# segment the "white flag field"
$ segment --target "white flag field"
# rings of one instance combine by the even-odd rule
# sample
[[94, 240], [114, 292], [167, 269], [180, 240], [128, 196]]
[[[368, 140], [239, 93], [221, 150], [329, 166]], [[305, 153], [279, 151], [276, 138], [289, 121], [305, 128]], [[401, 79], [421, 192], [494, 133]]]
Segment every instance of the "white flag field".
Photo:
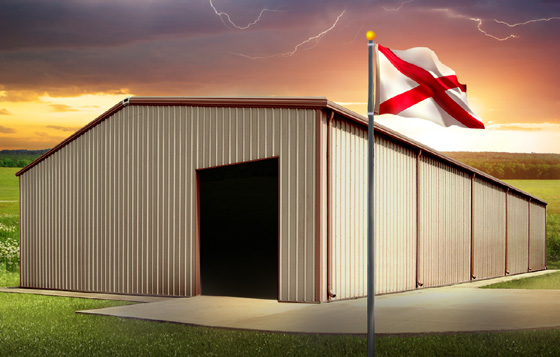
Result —
[[392, 50], [378, 45], [377, 57], [376, 94], [377, 98], [375, 111], [379, 114], [392, 114], [404, 117], [426, 119], [446, 127], [454, 125], [459, 127], [485, 129], [482, 121], [471, 109], [468, 104], [465, 85], [459, 83], [454, 71], [439, 61], [435, 53], [428, 48], [419, 47], [406, 50]]

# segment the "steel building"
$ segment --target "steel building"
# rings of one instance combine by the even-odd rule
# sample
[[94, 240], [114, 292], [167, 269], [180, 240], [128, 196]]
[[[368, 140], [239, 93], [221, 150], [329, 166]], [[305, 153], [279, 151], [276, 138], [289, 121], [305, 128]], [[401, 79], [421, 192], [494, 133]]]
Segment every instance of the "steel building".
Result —
[[[318, 302], [366, 296], [366, 195], [367, 119], [323, 98], [216, 98], [194, 97], [131, 97], [119, 103], [18, 173], [20, 185], [21, 287], [132, 294], [191, 296], [202, 294], [268, 298], [297, 302]], [[375, 184], [376, 293], [396, 292], [546, 269], [546, 202], [382, 126], [375, 125]]]

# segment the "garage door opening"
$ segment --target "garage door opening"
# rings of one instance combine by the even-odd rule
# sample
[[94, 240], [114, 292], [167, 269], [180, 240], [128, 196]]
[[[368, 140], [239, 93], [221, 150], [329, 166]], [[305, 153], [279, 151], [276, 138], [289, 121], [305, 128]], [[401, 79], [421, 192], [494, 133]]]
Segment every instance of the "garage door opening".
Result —
[[278, 159], [276, 158], [198, 171], [200, 200], [200, 288], [203, 295], [229, 296], [272, 299], [278, 299]]

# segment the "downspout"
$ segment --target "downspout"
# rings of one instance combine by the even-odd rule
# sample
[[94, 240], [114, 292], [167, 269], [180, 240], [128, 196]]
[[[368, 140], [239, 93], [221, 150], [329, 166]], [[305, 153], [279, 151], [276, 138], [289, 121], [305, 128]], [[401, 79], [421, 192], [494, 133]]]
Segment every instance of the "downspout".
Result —
[[509, 223], [509, 192], [510, 188], [506, 188], [506, 208], [505, 212], [506, 216], [505, 223], [506, 227], [505, 228], [505, 275], [509, 275], [510, 271], [508, 269], [508, 259], [509, 231], [508, 227]]
[[531, 251], [531, 203], [532, 199], [530, 198], [529, 197], [528, 206], [528, 253], [528, 261], [527, 272], [531, 272], [530, 263], [532, 262], [530, 261], [531, 255], [530, 257]]
[[422, 150], [420, 149], [417, 154], [416, 159], [416, 231], [416, 287], [422, 287], [423, 283], [420, 279], [420, 249], [421, 245], [420, 240], [420, 234], [421, 236], [420, 227], [421, 223], [420, 218], [420, 191], [421, 187], [420, 180], [421, 177], [420, 172], [420, 161], [422, 153]]
[[475, 199], [474, 190], [476, 173], [473, 173], [471, 179], [471, 270], [471, 280], [477, 279], [476, 278], [474, 268], [474, 260], [475, 256], [474, 247], [474, 207], [475, 209], [474, 200]]
[[331, 111], [327, 119], [327, 299], [335, 298], [336, 294], [332, 290], [332, 218], [332, 124], [334, 116], [334, 111]]

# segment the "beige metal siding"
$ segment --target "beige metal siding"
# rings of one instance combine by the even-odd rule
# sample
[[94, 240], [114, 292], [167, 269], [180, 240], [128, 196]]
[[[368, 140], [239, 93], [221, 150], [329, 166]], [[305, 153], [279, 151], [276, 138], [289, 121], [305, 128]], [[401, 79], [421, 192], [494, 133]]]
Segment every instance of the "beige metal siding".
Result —
[[482, 279], [501, 276], [505, 275], [505, 230], [506, 194], [503, 188], [499, 187], [494, 184], [487, 181], [476, 178], [474, 184], [473, 206], [474, 232], [474, 247], [473, 252], [474, 256], [473, 275], [478, 279]]
[[510, 192], [508, 195], [508, 264], [507, 269], [510, 274], [515, 274], [527, 272], [528, 268], [528, 225], [529, 219], [528, 204], [528, 200], [514, 193]]
[[545, 264], [546, 254], [546, 206], [531, 201], [530, 208], [530, 231], [529, 264], [529, 268], [533, 271], [542, 270], [546, 268]]
[[128, 106], [97, 125], [20, 177], [23, 192], [22, 239], [24, 250], [22, 269], [22, 285], [30, 287], [140, 294], [155, 294], [188, 296], [195, 295], [196, 169], [211, 167], [279, 156], [280, 208], [280, 283], [279, 300], [313, 301], [315, 277], [315, 226], [307, 223], [315, 220], [315, 144], [316, 110], [157, 106]]
[[469, 175], [438, 160], [428, 157], [421, 156], [419, 192], [420, 190], [419, 249], [419, 282], [425, 287], [429, 287], [456, 283], [470, 280], [471, 222], [471, 180]]
[[[376, 137], [375, 150], [375, 199], [376, 211], [375, 222], [376, 244], [376, 293], [382, 293], [413, 289], [415, 285], [416, 243], [416, 188], [415, 184], [416, 172], [415, 155], [413, 151], [380, 137]], [[346, 121], [335, 119], [333, 125], [333, 158], [332, 162], [333, 196], [333, 291], [337, 299], [367, 295], [367, 243], [367, 130]]]

